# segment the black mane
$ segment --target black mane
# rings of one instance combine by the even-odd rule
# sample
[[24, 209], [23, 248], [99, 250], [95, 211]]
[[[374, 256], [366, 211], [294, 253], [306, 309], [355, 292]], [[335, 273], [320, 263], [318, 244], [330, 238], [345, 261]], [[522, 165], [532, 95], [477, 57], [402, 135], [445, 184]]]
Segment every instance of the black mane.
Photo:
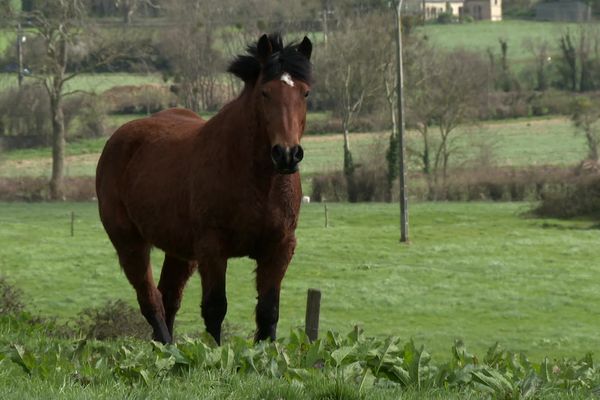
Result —
[[262, 71], [262, 81], [265, 82], [278, 78], [285, 72], [289, 73], [294, 79], [300, 80], [310, 84], [312, 81], [312, 67], [309, 59], [298, 51], [298, 43], [295, 42], [287, 44], [284, 48], [281, 34], [277, 33], [272, 33], [268, 35], [273, 51], [266, 63], [263, 66], [258, 59], [257, 48], [258, 42], [247, 46], [247, 54], [237, 56], [228, 67], [227, 71], [242, 79], [246, 83], [255, 83]]

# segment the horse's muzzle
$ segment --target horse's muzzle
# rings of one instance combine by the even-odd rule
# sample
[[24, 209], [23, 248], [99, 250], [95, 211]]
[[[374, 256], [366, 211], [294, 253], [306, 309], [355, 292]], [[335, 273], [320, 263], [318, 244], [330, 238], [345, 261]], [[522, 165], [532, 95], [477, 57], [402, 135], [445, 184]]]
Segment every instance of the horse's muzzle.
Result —
[[285, 174], [290, 174], [298, 171], [298, 165], [303, 158], [304, 152], [301, 146], [299, 145], [291, 147], [285, 147], [278, 145], [274, 145], [271, 150], [271, 157], [275, 168], [278, 173]]

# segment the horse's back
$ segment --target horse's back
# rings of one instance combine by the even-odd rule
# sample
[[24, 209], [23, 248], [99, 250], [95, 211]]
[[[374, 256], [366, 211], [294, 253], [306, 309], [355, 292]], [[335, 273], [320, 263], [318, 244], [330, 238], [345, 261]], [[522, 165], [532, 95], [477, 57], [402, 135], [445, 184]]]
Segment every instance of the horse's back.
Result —
[[199, 115], [192, 111], [188, 109], [182, 108], [171, 108], [169, 109], [163, 110], [152, 115], [151, 118], [170, 118], [177, 119], [175, 118], [185, 119], [189, 119], [197, 121], [205, 122]]
[[[145, 148], [152, 148], [154, 144], [165, 147], [167, 152], [185, 147], [177, 144], [190, 140], [193, 135], [198, 132], [205, 122], [202, 118], [190, 110], [178, 108], [172, 108], [154, 114], [148, 117], [131, 121], [118, 128], [108, 140], [102, 152], [97, 168], [97, 185], [101, 182], [104, 176], [112, 171], [120, 175], [125, 171], [127, 165], [139, 150]], [[167, 154], [163, 151], [163, 155]]]
[[190, 157], [193, 140], [205, 121], [191, 111], [182, 109], [171, 109], [162, 111], [151, 116], [126, 123], [114, 132], [107, 142], [98, 162], [96, 177], [96, 187], [101, 219], [111, 237], [111, 231], [129, 229], [134, 225], [141, 235], [143, 230], [141, 220], [152, 219], [151, 215], [162, 209], [176, 198], [183, 200], [184, 195], [180, 192], [185, 189], [186, 159]]

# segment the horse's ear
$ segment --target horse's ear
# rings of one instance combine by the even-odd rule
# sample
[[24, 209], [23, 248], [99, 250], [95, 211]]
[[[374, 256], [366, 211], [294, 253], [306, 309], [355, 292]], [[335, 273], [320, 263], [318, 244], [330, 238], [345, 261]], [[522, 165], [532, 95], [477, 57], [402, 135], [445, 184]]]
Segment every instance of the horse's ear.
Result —
[[298, 46], [298, 51], [302, 54], [308, 59], [310, 60], [311, 55], [312, 51], [312, 44], [309, 38], [305, 36], [301, 43]]
[[273, 50], [272, 45], [267, 35], [268, 34], [263, 34], [260, 38], [257, 44], [257, 56], [260, 63], [262, 64], [266, 63], [268, 59], [271, 55]]

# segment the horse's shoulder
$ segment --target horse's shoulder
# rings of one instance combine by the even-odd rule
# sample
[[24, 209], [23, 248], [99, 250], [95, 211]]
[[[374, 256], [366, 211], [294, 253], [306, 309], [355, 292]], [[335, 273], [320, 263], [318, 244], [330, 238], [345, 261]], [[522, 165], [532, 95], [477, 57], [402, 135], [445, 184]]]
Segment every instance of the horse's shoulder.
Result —
[[150, 118], [178, 119], [192, 119], [201, 122], [206, 122], [199, 115], [192, 111], [188, 109], [182, 108], [172, 108], [163, 110], [152, 115]]

